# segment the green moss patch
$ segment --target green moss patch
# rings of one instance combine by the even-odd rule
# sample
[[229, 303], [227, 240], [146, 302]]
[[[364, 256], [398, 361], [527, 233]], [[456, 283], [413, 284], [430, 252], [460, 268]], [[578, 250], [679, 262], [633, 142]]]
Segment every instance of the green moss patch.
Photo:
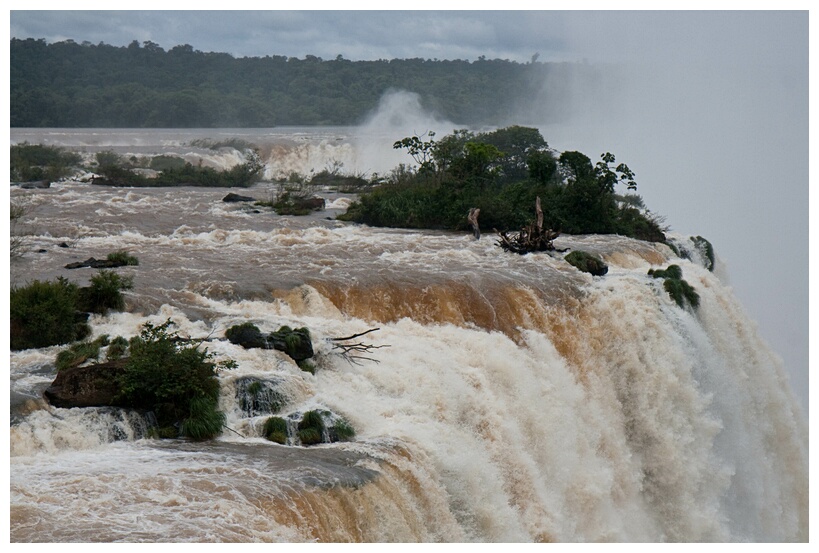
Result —
[[691, 285], [682, 279], [682, 269], [677, 265], [671, 265], [664, 270], [649, 270], [648, 274], [655, 278], [661, 278], [665, 279], [663, 285], [666, 291], [679, 307], [684, 308], [686, 303], [696, 309], [699, 305], [699, 296]]
[[581, 271], [589, 273], [595, 276], [602, 276], [606, 274], [608, 270], [608, 266], [598, 257], [583, 251], [573, 251], [565, 256], [563, 259]]

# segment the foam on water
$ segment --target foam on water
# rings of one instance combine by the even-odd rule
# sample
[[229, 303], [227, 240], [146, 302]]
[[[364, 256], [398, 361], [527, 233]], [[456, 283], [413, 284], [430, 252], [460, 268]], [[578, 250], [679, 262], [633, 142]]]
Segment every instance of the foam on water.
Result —
[[[94, 271], [62, 269], [66, 263], [124, 248], [139, 258], [140, 266], [117, 269], [134, 277], [135, 289], [126, 293], [127, 312], [91, 317], [93, 336], [135, 336], [144, 322], [161, 323], [170, 317], [181, 335], [199, 339], [219, 359], [236, 359], [237, 369], [221, 372], [221, 403], [229, 426], [217, 440], [204, 444], [146, 439], [144, 417], [107, 409], [54, 409], [38, 397], [55, 375], [53, 360], [60, 347], [12, 353], [11, 541], [492, 541], [806, 541], [808, 537], [808, 436], [806, 420], [789, 390], [781, 360], [766, 346], [721, 277], [695, 261], [678, 259], [668, 247], [612, 236], [560, 236], [557, 246], [600, 254], [610, 266], [605, 278], [578, 272], [557, 254], [520, 256], [503, 253], [488, 237], [477, 242], [464, 234], [376, 229], [330, 221], [279, 217], [220, 203], [227, 189], [111, 189], [79, 184], [34, 191], [33, 244], [47, 253], [30, 253], [12, 267], [13, 282], [64, 276], [82, 284]], [[346, 418], [356, 430], [355, 441], [310, 447], [280, 446], [259, 437], [265, 414], [246, 415], [241, 407], [241, 378], [274, 383], [285, 400], [278, 416], [291, 417], [315, 408]], [[315, 351], [316, 374], [304, 373], [286, 354], [273, 350], [246, 350], [223, 339], [225, 329], [245, 321], [268, 333], [284, 325], [309, 328]], [[697, 311], [679, 308], [647, 270], [677, 263], [702, 300]], [[383, 347], [367, 355], [379, 361], [354, 364], [341, 357], [330, 339], [375, 329], [363, 341]], [[82, 231], [70, 248], [57, 248], [81, 223]]]

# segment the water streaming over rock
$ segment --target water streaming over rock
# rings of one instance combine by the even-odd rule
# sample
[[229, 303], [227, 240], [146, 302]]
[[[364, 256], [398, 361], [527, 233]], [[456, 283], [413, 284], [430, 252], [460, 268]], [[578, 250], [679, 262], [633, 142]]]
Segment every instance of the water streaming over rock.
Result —
[[[115, 189], [67, 182], [37, 191], [12, 190], [12, 198], [27, 197], [34, 207], [27, 222], [33, 251], [11, 266], [12, 284], [63, 276], [82, 284], [93, 274], [92, 269], [64, 270], [64, 264], [126, 248], [141, 264], [117, 270], [134, 277], [135, 288], [126, 294], [127, 312], [91, 317], [93, 335], [135, 336], [144, 322], [160, 323], [170, 317], [184, 336], [212, 339], [205, 344], [217, 357], [237, 360], [238, 368], [222, 372], [220, 406], [227, 414], [227, 428], [218, 439], [204, 444], [147, 438], [150, 419], [113, 409], [58, 409], [45, 404], [40, 395], [54, 377], [55, 347], [11, 353], [11, 541], [88, 541], [233, 542], [244, 541], [806, 541], [808, 529], [807, 422], [791, 394], [780, 359], [762, 341], [728, 287], [702, 264], [677, 258], [668, 247], [614, 236], [560, 236], [555, 245], [600, 254], [611, 267], [604, 278], [579, 273], [558, 254], [518, 256], [502, 252], [487, 235], [480, 242], [456, 233], [372, 229], [325, 219], [346, 206], [348, 196], [327, 193], [333, 209], [308, 218], [283, 217], [220, 201], [228, 189]], [[316, 352], [316, 374], [303, 371], [284, 352], [243, 348], [223, 339], [225, 328], [245, 321], [269, 333], [284, 325], [310, 328]], [[262, 424], [272, 413], [289, 419], [291, 427], [307, 410], [319, 410], [329, 422], [342, 416], [357, 431], [354, 440], [307, 447], [264, 440]], [[702, 300], [698, 310], [680, 309], [647, 270], [677, 263]], [[350, 363], [339, 355], [330, 339], [376, 328], [365, 341], [386, 346], [370, 354], [377, 362]], [[272, 186], [263, 184], [245, 192], [262, 197]]]

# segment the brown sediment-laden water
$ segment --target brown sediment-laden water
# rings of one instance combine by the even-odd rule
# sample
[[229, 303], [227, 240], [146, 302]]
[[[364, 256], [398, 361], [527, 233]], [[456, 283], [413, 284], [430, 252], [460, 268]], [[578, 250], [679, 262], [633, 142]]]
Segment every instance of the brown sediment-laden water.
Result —
[[[328, 209], [307, 217], [280, 216], [268, 210], [220, 201], [230, 189], [191, 188], [112, 188], [67, 181], [42, 190], [12, 189], [11, 198], [28, 202], [29, 253], [11, 265], [12, 286], [62, 276], [85, 285], [94, 269], [64, 270], [65, 264], [126, 249], [140, 264], [116, 270], [135, 279], [123, 312], [91, 316], [92, 336], [135, 336], [143, 323], [172, 320], [182, 335], [203, 339], [218, 359], [235, 359], [238, 367], [220, 372], [220, 403], [229, 427], [216, 439], [205, 443], [151, 439], [143, 415], [111, 408], [54, 408], [40, 396], [54, 378], [57, 347], [11, 352], [10, 530], [12, 542], [256, 542], [807, 541], [808, 524], [807, 424], [788, 387], [781, 360], [766, 346], [727, 285], [695, 260], [679, 259], [668, 247], [615, 236], [559, 236], [555, 246], [598, 254], [610, 267], [604, 278], [580, 273], [557, 252], [520, 256], [501, 251], [488, 233], [478, 242], [469, 234], [372, 228], [333, 220], [353, 196], [324, 191]], [[318, 408], [344, 417], [356, 430], [354, 440], [306, 447], [266, 441], [260, 428], [268, 415], [249, 415], [241, 406], [247, 377], [273, 382], [284, 401], [279, 413], [288, 418]], [[223, 339], [226, 328], [248, 321], [268, 333], [284, 325], [309, 328], [316, 353], [315, 375], [302, 370], [282, 351], [243, 348]], [[679, 308], [647, 270], [677, 264], [701, 298], [698, 310]], [[365, 339], [377, 347], [358, 365], [338, 355], [331, 339], [379, 328]], [[274, 192], [275, 184], [261, 183], [241, 193], [264, 199]], [[349, 143], [324, 137], [316, 144], [340, 154]], [[293, 152], [301, 137], [294, 135], [267, 148]], [[137, 133], [146, 152], [157, 139]], [[121, 136], [123, 150], [134, 149], [136, 138]]]

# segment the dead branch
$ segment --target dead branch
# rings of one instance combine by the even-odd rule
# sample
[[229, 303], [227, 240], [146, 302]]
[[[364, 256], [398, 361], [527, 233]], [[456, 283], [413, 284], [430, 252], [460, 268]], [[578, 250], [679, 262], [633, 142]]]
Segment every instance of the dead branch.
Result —
[[478, 222], [478, 217], [480, 212], [480, 208], [471, 208], [467, 217], [467, 218], [473, 229], [474, 236], [476, 240], [479, 240], [481, 235]]
[[358, 353], [370, 353], [374, 350], [391, 346], [387, 345], [380, 345], [366, 344], [362, 342], [348, 343], [340, 343], [346, 342], [378, 330], [380, 328], [374, 328], [366, 331], [345, 337], [335, 338], [330, 338], [329, 341], [333, 342], [332, 349], [349, 363], [352, 364], [361, 365], [360, 361], [365, 360], [380, 363], [379, 360], [361, 355]]
[[515, 235], [493, 229], [500, 239], [495, 243], [504, 250], [520, 254], [541, 251], [547, 251], [556, 250], [552, 241], [561, 234], [557, 231], [543, 228], [543, 212], [541, 206], [540, 198], [536, 197], [536, 221], [524, 227]]

